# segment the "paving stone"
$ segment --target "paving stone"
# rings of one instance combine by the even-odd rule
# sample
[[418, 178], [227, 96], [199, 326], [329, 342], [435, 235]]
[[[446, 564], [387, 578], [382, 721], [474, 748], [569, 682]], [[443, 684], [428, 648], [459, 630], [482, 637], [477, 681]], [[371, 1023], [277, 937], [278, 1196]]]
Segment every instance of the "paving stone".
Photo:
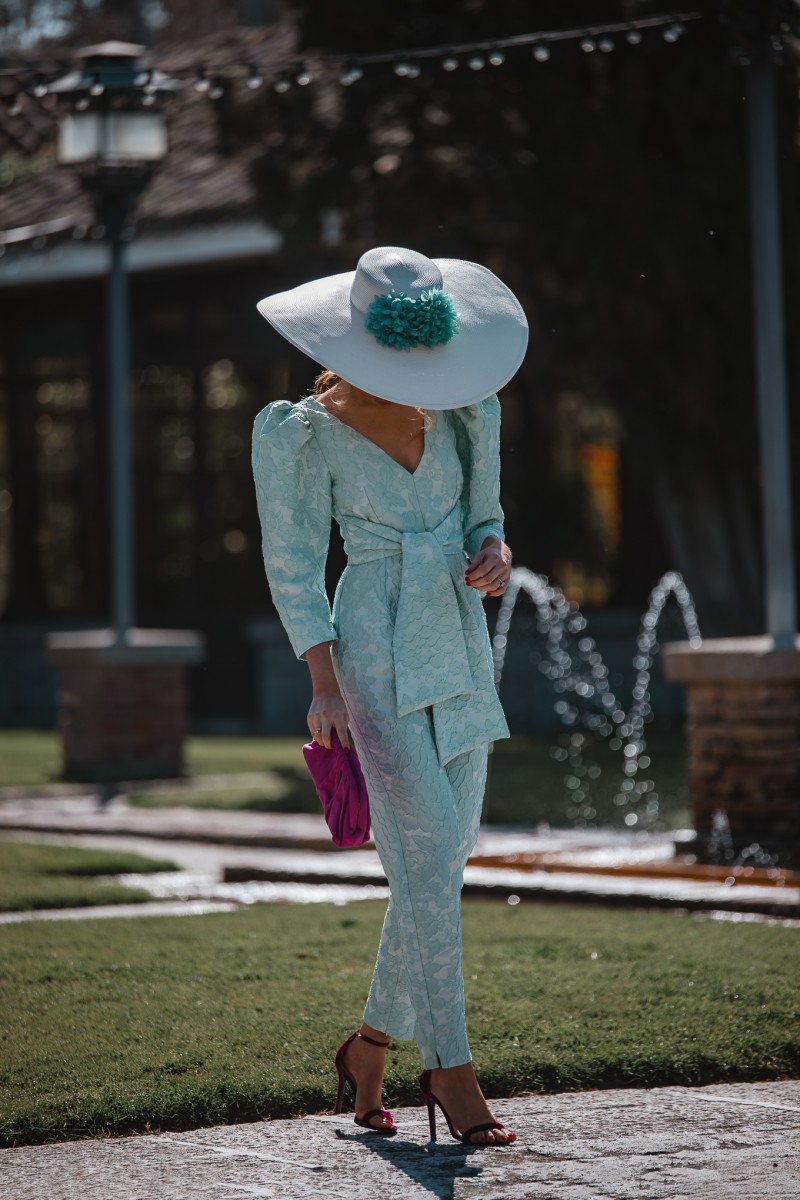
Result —
[[492, 1102], [498, 1117], [519, 1133], [514, 1146], [487, 1150], [463, 1146], [451, 1140], [440, 1118], [438, 1143], [429, 1144], [427, 1118], [423, 1107], [394, 1110], [402, 1132], [391, 1140], [357, 1130], [350, 1115], [259, 1122], [184, 1132], [92, 1140], [0, 1151], [0, 1195], [7, 1200], [212, 1200], [258, 1197], [268, 1200], [551, 1200], [746, 1200], [767, 1195], [771, 1200], [796, 1200], [800, 1194], [800, 1080], [746, 1084], [723, 1084], [697, 1088], [615, 1089], [521, 1097]]

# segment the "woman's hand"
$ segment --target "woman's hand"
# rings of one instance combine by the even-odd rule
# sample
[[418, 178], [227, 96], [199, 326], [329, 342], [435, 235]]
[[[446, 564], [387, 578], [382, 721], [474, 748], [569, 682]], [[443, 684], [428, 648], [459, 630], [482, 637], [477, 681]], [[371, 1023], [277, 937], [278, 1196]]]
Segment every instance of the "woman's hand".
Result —
[[466, 569], [465, 579], [466, 583], [490, 596], [502, 596], [510, 580], [512, 558], [511, 549], [497, 537], [488, 537], [484, 542], [480, 550], [473, 558]]
[[346, 750], [350, 748], [348, 733], [348, 712], [338, 687], [335, 683], [332, 687], [319, 691], [315, 690], [307, 718], [310, 731], [315, 741], [323, 745], [328, 749], [332, 749], [332, 730], [335, 729], [341, 744]]
[[332, 729], [336, 730], [341, 745], [346, 749], [351, 748], [348, 733], [348, 712], [334, 673], [331, 658], [331, 642], [324, 642], [312, 647], [306, 651], [305, 656], [311, 672], [313, 691], [313, 698], [307, 717], [309, 729], [314, 740], [328, 749], [332, 748]]

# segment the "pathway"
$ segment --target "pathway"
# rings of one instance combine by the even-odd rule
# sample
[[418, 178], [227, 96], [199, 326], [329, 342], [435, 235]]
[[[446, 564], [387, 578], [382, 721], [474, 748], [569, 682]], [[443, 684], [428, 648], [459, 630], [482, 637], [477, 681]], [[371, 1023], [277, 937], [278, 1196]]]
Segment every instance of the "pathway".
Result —
[[[385, 895], [385, 879], [376, 852], [370, 847], [348, 851], [333, 848], [322, 816], [181, 808], [138, 808], [118, 800], [101, 810], [94, 797], [73, 795], [59, 798], [0, 800], [0, 834], [90, 846], [117, 847], [176, 861], [182, 874], [129, 876], [126, 881], [149, 890], [159, 899], [237, 903], [289, 899], [342, 900]], [[483, 827], [475, 854], [496, 857], [511, 853], [534, 852], [542, 857], [537, 869], [524, 871], [474, 865], [466, 868], [464, 896], [502, 897], [514, 902], [533, 899], [769, 916], [778, 919], [800, 920], [800, 887], [755, 886], [747, 883], [598, 873], [597, 868], [629, 863], [660, 865], [674, 857], [676, 833], [649, 834], [613, 829], [511, 829]]]
[[402, 1132], [394, 1139], [379, 1138], [355, 1129], [350, 1116], [317, 1116], [124, 1138], [110, 1138], [0, 1151], [1, 1195], [20, 1200], [371, 1200], [606, 1200], [751, 1200], [757, 1196], [793, 1200], [800, 1196], [800, 1080], [687, 1088], [615, 1089], [528, 1096], [495, 1101], [497, 1116], [518, 1132], [518, 1141], [508, 1149], [480, 1150], [453, 1143], [440, 1119], [438, 1144], [429, 1144], [426, 1113], [422, 1107], [394, 1110]]

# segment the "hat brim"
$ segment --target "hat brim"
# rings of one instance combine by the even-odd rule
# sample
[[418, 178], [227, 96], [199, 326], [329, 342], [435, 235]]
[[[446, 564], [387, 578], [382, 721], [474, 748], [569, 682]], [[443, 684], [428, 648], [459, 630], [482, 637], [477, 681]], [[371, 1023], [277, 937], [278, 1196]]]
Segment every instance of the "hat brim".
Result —
[[510, 289], [484, 266], [459, 259], [433, 259], [442, 274], [443, 288], [451, 294], [459, 317], [459, 330], [448, 342], [431, 348], [420, 346], [407, 351], [384, 346], [365, 328], [365, 315], [351, 304], [350, 293], [355, 271], [319, 278], [284, 292], [265, 297], [257, 305], [259, 312], [290, 342], [309, 357], [365, 392], [397, 403], [431, 409], [449, 409], [467, 406], [494, 394], [512, 378], [523, 361], [528, 341], [528, 326], [522, 307]]

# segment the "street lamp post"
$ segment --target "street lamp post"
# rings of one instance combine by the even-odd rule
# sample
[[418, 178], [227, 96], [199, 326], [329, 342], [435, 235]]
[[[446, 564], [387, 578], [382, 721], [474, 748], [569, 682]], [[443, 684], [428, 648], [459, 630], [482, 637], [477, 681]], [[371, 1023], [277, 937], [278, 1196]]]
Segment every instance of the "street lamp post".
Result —
[[113, 795], [118, 780], [175, 777], [183, 772], [183, 744], [189, 724], [185, 669], [203, 660], [203, 638], [195, 631], [135, 627], [134, 540], [131, 413], [129, 390], [131, 357], [130, 312], [126, 255], [131, 219], [138, 197], [167, 151], [166, 128], [158, 101], [180, 86], [162, 73], [142, 66], [143, 47], [110, 41], [81, 52], [77, 69], [48, 86], [60, 103], [59, 162], [76, 170], [90, 195], [109, 247], [107, 342], [108, 368], [111, 603], [111, 628], [53, 633], [48, 636], [48, 656], [58, 672], [64, 777], [101, 782], [101, 803]]
[[60, 164], [76, 168], [92, 200], [109, 247], [107, 345], [109, 428], [111, 622], [116, 643], [124, 644], [135, 623], [135, 544], [131, 454], [132, 446], [129, 386], [131, 356], [130, 345], [129, 287], [126, 260], [128, 225], [139, 196], [167, 151], [166, 125], [157, 101], [179, 86], [162, 73], [143, 69], [140, 59], [145, 47], [110, 41], [80, 52], [80, 67], [49, 87], [65, 107], [60, 121], [58, 155]]

